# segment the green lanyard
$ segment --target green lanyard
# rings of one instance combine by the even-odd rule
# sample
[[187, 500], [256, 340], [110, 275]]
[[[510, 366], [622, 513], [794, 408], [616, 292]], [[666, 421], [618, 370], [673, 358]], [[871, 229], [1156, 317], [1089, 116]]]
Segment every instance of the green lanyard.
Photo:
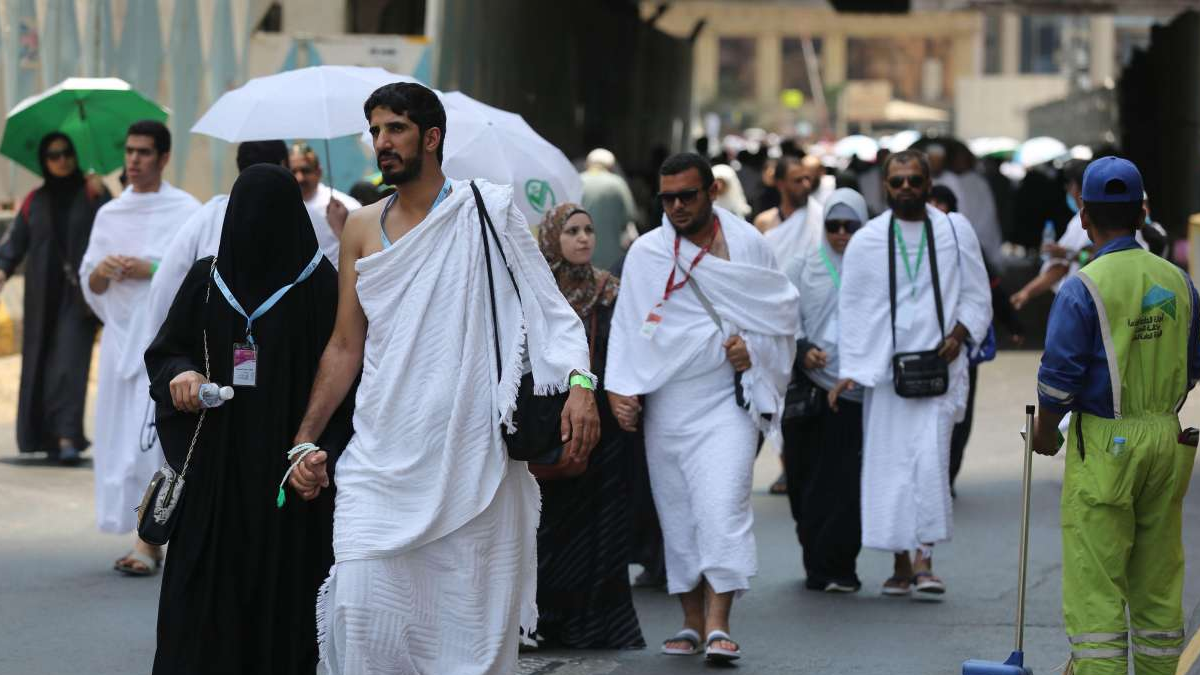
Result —
[[915, 280], [921, 266], [927, 242], [925, 229], [922, 229], [921, 239], [919, 244], [915, 266], [915, 270], [910, 262], [907, 247], [900, 228], [893, 215], [892, 222], [893, 230], [904, 262], [906, 274], [910, 282], [911, 294], [914, 299], [916, 297], [917, 289]]
[[820, 256], [831, 278], [836, 289], [840, 290], [840, 275], [827, 254], [824, 245], [818, 248]]

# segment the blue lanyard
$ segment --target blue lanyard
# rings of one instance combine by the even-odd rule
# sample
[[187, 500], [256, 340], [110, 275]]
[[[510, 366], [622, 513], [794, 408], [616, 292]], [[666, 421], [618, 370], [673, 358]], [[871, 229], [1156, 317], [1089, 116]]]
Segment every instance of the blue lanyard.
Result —
[[295, 285], [304, 281], [313, 273], [323, 257], [323, 251], [318, 247], [314, 256], [293, 283], [286, 285], [278, 290], [264, 301], [252, 314], [248, 315], [229, 289], [214, 265], [213, 272], [213, 280], [231, 307], [247, 320], [246, 329], [247, 339], [250, 344], [255, 344], [252, 332], [252, 322], [267, 312]]
[[[381, 238], [384, 249], [389, 248], [392, 244], [386, 233], [384, 226], [384, 222], [388, 211], [397, 199], [399, 193], [394, 193], [389, 199], [384, 208], [380, 218]], [[431, 212], [448, 197], [452, 189], [451, 180], [447, 178], [444, 185], [431, 206], [429, 212]]]

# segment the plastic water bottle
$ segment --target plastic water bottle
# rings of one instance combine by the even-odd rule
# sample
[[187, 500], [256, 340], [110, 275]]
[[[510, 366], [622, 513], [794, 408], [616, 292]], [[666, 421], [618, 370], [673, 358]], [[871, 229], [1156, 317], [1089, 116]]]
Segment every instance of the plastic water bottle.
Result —
[[201, 385], [199, 392], [200, 405], [205, 408], [215, 408], [220, 406], [234, 397], [234, 389], [229, 386], [221, 386], [215, 383], [206, 383]]
[[1110, 454], [1114, 457], [1118, 458], [1122, 456], [1126, 453], [1126, 437], [1114, 437], [1112, 445], [1110, 449]]
[[1045, 248], [1047, 244], [1055, 244], [1057, 241], [1056, 226], [1052, 219], [1046, 219], [1043, 229], [1042, 238], [1041, 261], [1046, 262], [1050, 259], [1050, 255], [1046, 252]]

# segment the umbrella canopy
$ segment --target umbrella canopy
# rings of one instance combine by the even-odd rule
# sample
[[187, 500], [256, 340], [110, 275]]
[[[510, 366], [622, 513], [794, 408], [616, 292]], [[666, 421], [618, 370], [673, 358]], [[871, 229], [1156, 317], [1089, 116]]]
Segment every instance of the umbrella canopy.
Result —
[[874, 139], [864, 135], [852, 135], [841, 139], [832, 147], [832, 155], [841, 158], [848, 158], [855, 157], [866, 162], [871, 162], [875, 160], [880, 144]]
[[1019, 147], [1014, 157], [1014, 161], [1026, 168], [1031, 167], [1063, 157], [1069, 153], [1068, 147], [1060, 141], [1054, 138], [1042, 136], [1033, 138], [1026, 141]]
[[285, 138], [331, 139], [360, 134], [368, 128], [362, 105], [376, 89], [386, 84], [403, 81], [418, 82], [414, 78], [375, 67], [335, 66], [324, 65], [298, 69], [252, 79], [243, 86], [223, 94], [190, 130], [233, 143]]
[[920, 132], [911, 129], [898, 132], [894, 135], [886, 136], [880, 142], [881, 147], [893, 152], [898, 152], [907, 149], [922, 137]]
[[998, 136], [996, 137], [982, 137], [969, 140], [967, 145], [971, 152], [978, 157], [989, 157], [1005, 159], [1010, 158], [1016, 151], [1021, 144], [1018, 140], [1008, 137]]
[[513, 185], [515, 200], [531, 226], [540, 222], [546, 211], [561, 203], [580, 200], [582, 193], [582, 182], [576, 169], [561, 150], [537, 134], [520, 115], [495, 108], [477, 101], [458, 91], [440, 94], [447, 113], [447, 127], [444, 151], [443, 171], [452, 178], [461, 179], [483, 178], [496, 183]]
[[130, 124], [142, 119], [167, 120], [169, 111], [131, 88], [127, 82], [116, 78], [69, 78], [49, 90], [21, 101], [8, 115], [4, 135], [0, 143], [0, 152], [36, 174], [42, 174], [37, 154], [38, 144], [46, 134], [56, 131], [65, 133], [75, 145], [78, 164], [82, 170], [106, 173], [123, 167], [125, 134]]

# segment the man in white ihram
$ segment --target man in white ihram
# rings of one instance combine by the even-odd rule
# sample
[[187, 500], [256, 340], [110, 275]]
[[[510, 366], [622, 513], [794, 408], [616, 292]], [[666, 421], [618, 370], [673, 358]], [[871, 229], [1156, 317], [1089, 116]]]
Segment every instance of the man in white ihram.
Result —
[[336, 269], [340, 265], [339, 244], [349, 212], [360, 209], [362, 204], [352, 197], [322, 183], [323, 172], [318, 155], [307, 144], [299, 143], [291, 148], [288, 159], [288, 167], [300, 186], [303, 200], [312, 221], [319, 246]]
[[[307, 455], [292, 474], [291, 485], [308, 500], [335, 480], [334, 565], [317, 601], [320, 672], [340, 674], [498, 675], [511, 672], [516, 664], [519, 629], [531, 630], [536, 622], [536, 540], [540, 495], [525, 463], [508, 459], [500, 424], [512, 421], [525, 362], [531, 369], [536, 393], [570, 391], [561, 421], [565, 456], [585, 461], [600, 432], [584, 326], [559, 290], [507, 187], [476, 182], [499, 237], [489, 242], [498, 312], [501, 373], [497, 373], [485, 249], [474, 193], [469, 182], [447, 180], [440, 169], [446, 116], [436, 93], [414, 83], [395, 83], [378, 89], [364, 104], [380, 168], [396, 196], [350, 214], [342, 239], [338, 314], [334, 332], [323, 355], [306, 414], [295, 440], [298, 445], [316, 440], [362, 369], [354, 416], [355, 435], [332, 469], [323, 451]], [[520, 290], [515, 290], [497, 246], [502, 248]]]
[[693, 152], [668, 157], [660, 169], [660, 197], [665, 212], [662, 226], [635, 241], [626, 259], [610, 334], [606, 388], [614, 413], [624, 430], [634, 430], [642, 408], [638, 397], [646, 396], [645, 437], [651, 487], [663, 534], [669, 592], [681, 598], [684, 628], [663, 643], [663, 653], [683, 656], [704, 652], [712, 662], [739, 659], [742, 649], [730, 636], [729, 616], [734, 597], [748, 590], [757, 565], [750, 498], [753, 465], [760, 432], [776, 433], [796, 348], [795, 335], [799, 326], [799, 293], [777, 267], [766, 241], [753, 226], [713, 203], [718, 192], [708, 161]]
[[[889, 156], [884, 166], [885, 188], [891, 208], [865, 225], [850, 242], [844, 256], [839, 304], [839, 382], [829, 393], [830, 406], [836, 411], [838, 397], [850, 388], [865, 387], [862, 498], [862, 546], [894, 553], [894, 574], [883, 584], [883, 595], [938, 600], [947, 591], [944, 582], [933, 574], [933, 544], [950, 540], [952, 514], [949, 476], [950, 442], [953, 425], [965, 415], [968, 387], [967, 340], [980, 345], [992, 320], [990, 289], [980, 246], [971, 224], [958, 214], [945, 214], [926, 203], [932, 182], [927, 157], [918, 151], [906, 150]], [[947, 363], [944, 394], [921, 397], [901, 397], [893, 383], [893, 354], [933, 351]], [[889, 274], [895, 277], [895, 310], [891, 307]], [[935, 299], [940, 286], [941, 316]]]

